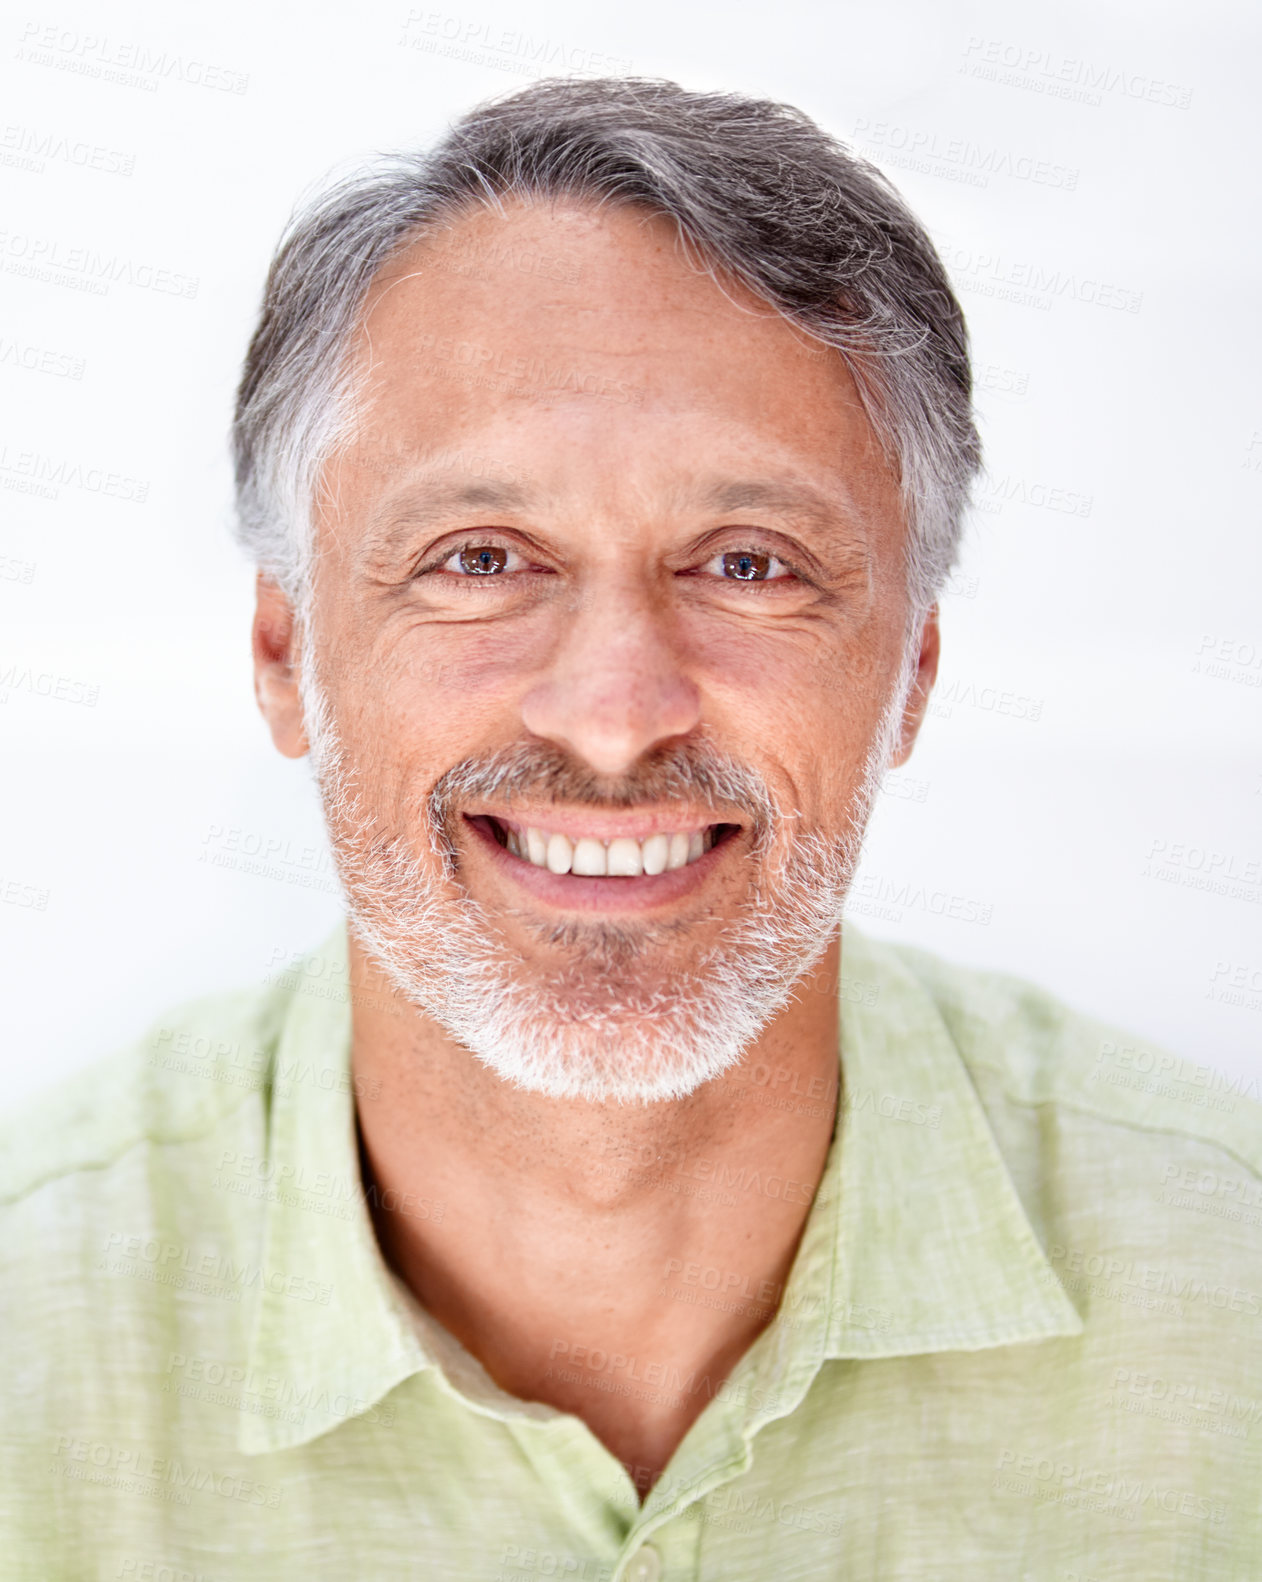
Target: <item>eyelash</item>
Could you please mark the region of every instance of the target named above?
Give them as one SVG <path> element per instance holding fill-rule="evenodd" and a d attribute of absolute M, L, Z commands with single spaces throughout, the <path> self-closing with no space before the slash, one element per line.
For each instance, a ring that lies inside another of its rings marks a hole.
<path fill-rule="evenodd" d="M 765 587 L 769 585 L 808 580 L 798 566 L 755 540 L 716 550 L 694 570 L 685 574 L 693 575 L 729 555 L 750 552 L 766 555 L 782 573 L 762 579 L 744 579 L 716 576 L 715 581 L 739 583 L 744 586 Z M 521 551 L 509 544 L 486 535 L 476 535 L 457 543 L 438 560 L 420 568 L 413 574 L 415 578 L 444 572 L 455 581 L 471 583 L 490 582 L 511 574 L 507 568 L 501 572 L 487 575 L 447 570 L 451 562 L 466 550 L 484 547 L 502 549 L 510 557 L 524 558 Z"/>

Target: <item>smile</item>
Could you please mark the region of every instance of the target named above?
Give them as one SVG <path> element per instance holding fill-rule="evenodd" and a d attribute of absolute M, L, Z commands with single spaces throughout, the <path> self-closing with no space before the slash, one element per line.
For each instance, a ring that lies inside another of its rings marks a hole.
<path fill-rule="evenodd" d="M 497 818 L 488 818 L 498 842 L 513 855 L 557 875 L 571 874 L 587 877 L 627 877 L 651 876 L 686 867 L 698 860 L 721 839 L 724 831 L 736 829 L 729 825 L 709 825 L 700 830 L 658 831 L 642 838 L 622 834 L 605 839 L 592 835 L 571 836 L 566 833 L 530 825 L 518 826 Z"/>
<path fill-rule="evenodd" d="M 688 814 L 601 814 L 576 811 L 551 820 L 542 812 L 519 821 L 487 813 L 465 814 L 465 820 L 498 866 L 544 904 L 579 910 L 640 910 L 680 901 L 699 886 L 745 830 L 740 823 L 692 823 Z M 548 827 L 563 820 L 567 828 Z"/>

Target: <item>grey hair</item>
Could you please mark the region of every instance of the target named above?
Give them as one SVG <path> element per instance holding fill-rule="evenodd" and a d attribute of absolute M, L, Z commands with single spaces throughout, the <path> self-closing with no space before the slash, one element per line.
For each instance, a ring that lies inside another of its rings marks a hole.
<path fill-rule="evenodd" d="M 846 360 L 879 443 L 898 476 L 907 530 L 906 577 L 913 619 L 936 599 L 955 562 L 971 481 L 981 464 L 981 448 L 972 412 L 967 330 L 946 272 L 926 232 L 882 174 L 791 106 L 729 93 L 693 93 L 662 79 L 548 79 L 469 112 L 433 150 L 391 156 L 337 183 L 293 218 L 268 274 L 261 315 L 245 361 L 233 428 L 239 538 L 259 566 L 302 609 L 312 573 L 314 494 L 323 464 L 353 435 L 354 395 L 349 372 L 351 342 L 370 283 L 393 254 L 477 205 L 495 205 L 504 198 L 565 198 L 635 207 L 673 220 L 686 255 L 711 274 L 725 273 Z"/>

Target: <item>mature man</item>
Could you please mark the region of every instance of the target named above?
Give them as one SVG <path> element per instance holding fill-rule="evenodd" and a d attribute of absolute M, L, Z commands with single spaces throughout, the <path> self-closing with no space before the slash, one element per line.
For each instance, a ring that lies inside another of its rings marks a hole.
<path fill-rule="evenodd" d="M 276 259 L 241 388 L 236 437 L 243 537 L 260 564 L 254 646 L 259 704 L 281 752 L 314 759 L 350 925 L 276 983 L 167 1016 L 138 1047 L 48 1100 L 11 1132 L 5 1189 L 6 1384 L 3 1577 L 590 1579 L 1244 1577 L 1260 1564 L 1258 1129 L 1201 1076 L 1021 984 L 839 930 L 843 902 L 881 773 L 910 755 L 938 664 L 936 608 L 978 458 L 963 320 L 931 244 L 885 181 L 789 108 L 649 81 L 553 81 L 472 113 L 437 150 L 345 181 L 296 222 Z"/>

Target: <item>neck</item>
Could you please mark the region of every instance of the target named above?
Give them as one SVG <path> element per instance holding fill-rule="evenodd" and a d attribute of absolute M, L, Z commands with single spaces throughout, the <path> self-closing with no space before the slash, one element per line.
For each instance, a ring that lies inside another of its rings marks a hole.
<path fill-rule="evenodd" d="M 550 1099 L 510 1086 L 402 998 L 351 938 L 354 1066 L 365 1166 L 378 1190 L 376 1224 L 385 1257 L 421 1301 L 509 1393 L 575 1413 L 634 1474 L 643 1493 L 710 1398 L 688 1393 L 635 1402 L 598 1387 L 608 1380 L 584 1366 L 592 1352 L 662 1363 L 662 1377 L 703 1377 L 716 1389 L 773 1316 L 826 1161 L 837 1105 L 839 937 L 736 1067 L 681 1100 L 637 1106 Z M 736 1297 L 706 1308 L 695 1295 L 718 1288 Z M 421 1199 L 445 1207 L 423 1220 L 405 1207 Z"/>

